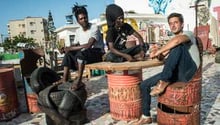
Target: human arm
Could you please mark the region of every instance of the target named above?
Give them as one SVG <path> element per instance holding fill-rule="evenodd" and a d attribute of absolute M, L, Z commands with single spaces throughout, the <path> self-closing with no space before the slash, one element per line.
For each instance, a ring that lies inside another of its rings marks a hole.
<path fill-rule="evenodd" d="M 138 40 L 140 45 L 143 45 L 144 43 L 142 36 L 136 31 L 134 31 L 132 35 L 134 35 Z"/>
<path fill-rule="evenodd" d="M 159 49 L 155 51 L 150 53 L 150 57 L 153 58 L 157 57 L 161 54 L 165 55 L 163 56 L 167 55 L 170 50 L 171 49 L 178 45 L 183 43 L 188 42 L 190 41 L 189 37 L 186 35 L 179 35 L 175 36 L 176 37 L 170 39 L 167 43 L 167 44 L 163 46 Z"/>
<path fill-rule="evenodd" d="M 76 32 L 76 37 L 75 35 L 74 43 L 80 43 L 76 46 L 72 46 L 66 49 L 71 50 L 76 50 L 76 51 L 78 50 L 90 48 L 95 44 L 96 44 L 96 42 L 100 41 L 101 37 L 100 38 L 101 34 L 97 26 L 93 24 L 91 24 L 90 28 L 85 31 L 86 30 L 78 29 Z"/>
<path fill-rule="evenodd" d="M 149 48 L 149 44 L 148 43 L 144 43 L 144 41 L 141 35 L 136 31 L 134 31 L 133 35 L 138 39 L 139 43 L 142 47 L 144 52 L 146 53 L 146 52 Z"/>
<path fill-rule="evenodd" d="M 75 51 L 80 50 L 84 48 L 87 49 L 87 48 L 91 48 L 92 46 L 96 41 L 96 39 L 92 37 L 90 39 L 89 37 L 88 43 L 87 43 L 80 45 L 75 46 L 65 47 L 64 50 L 66 52 L 70 51 L 74 51 L 75 49 Z"/>

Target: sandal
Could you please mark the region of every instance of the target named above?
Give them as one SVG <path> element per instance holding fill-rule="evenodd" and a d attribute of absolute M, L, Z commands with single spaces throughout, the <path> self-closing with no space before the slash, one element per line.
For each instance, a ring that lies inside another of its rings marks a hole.
<path fill-rule="evenodd" d="M 147 124 L 151 124 L 153 121 L 151 117 L 147 118 L 143 118 L 143 117 L 138 120 L 139 121 L 132 122 L 132 125 L 140 125 Z"/>
<path fill-rule="evenodd" d="M 166 88 L 167 87 L 169 83 L 167 82 L 162 81 L 160 80 L 156 86 L 157 87 L 154 87 L 150 93 L 151 96 L 157 96 L 162 93 L 163 93 Z"/>

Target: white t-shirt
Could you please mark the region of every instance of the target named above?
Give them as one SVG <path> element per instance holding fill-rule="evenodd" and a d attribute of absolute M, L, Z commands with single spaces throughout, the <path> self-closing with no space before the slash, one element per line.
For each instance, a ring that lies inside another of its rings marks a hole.
<path fill-rule="evenodd" d="M 198 68 L 201 62 L 200 61 L 200 57 L 199 50 L 197 45 L 195 36 L 194 35 L 191 31 L 184 31 L 183 34 L 187 36 L 188 36 L 191 41 L 191 43 L 189 43 L 185 44 L 189 47 L 188 50 L 191 56 L 197 67 Z"/>
<path fill-rule="evenodd" d="M 76 31 L 76 35 L 74 41 L 74 43 L 80 43 L 80 45 L 88 43 L 89 39 L 92 37 L 97 40 L 96 41 L 93 45 L 92 48 L 101 48 L 104 52 L 104 43 L 102 37 L 102 36 L 99 29 L 98 29 L 97 25 L 93 24 L 90 23 L 90 28 L 87 30 L 85 31 L 81 28 L 83 27 L 79 27 Z"/>

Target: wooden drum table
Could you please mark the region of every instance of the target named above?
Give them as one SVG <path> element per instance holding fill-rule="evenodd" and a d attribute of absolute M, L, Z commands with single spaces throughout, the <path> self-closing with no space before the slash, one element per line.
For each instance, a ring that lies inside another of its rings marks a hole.
<path fill-rule="evenodd" d="M 139 84 L 142 80 L 142 68 L 146 68 L 151 67 L 162 65 L 164 63 L 154 59 L 156 60 L 150 60 L 149 58 L 149 60 L 133 62 L 112 63 L 110 62 L 102 62 L 91 64 L 86 65 L 86 69 L 88 70 L 92 70 L 96 69 L 103 70 L 107 71 L 107 77 L 109 94 L 110 108 L 110 112 L 113 119 L 118 120 L 122 120 L 129 121 L 138 118 L 140 118 L 141 114 L 141 100 L 140 93 Z"/>

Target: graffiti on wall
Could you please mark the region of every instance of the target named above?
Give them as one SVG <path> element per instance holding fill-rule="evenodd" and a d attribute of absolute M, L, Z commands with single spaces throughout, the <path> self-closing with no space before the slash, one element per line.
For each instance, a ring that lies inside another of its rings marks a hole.
<path fill-rule="evenodd" d="M 154 11 L 155 14 L 165 14 L 167 6 L 169 6 L 167 5 L 173 1 L 171 0 L 149 0 L 149 7 L 152 7 Z"/>

